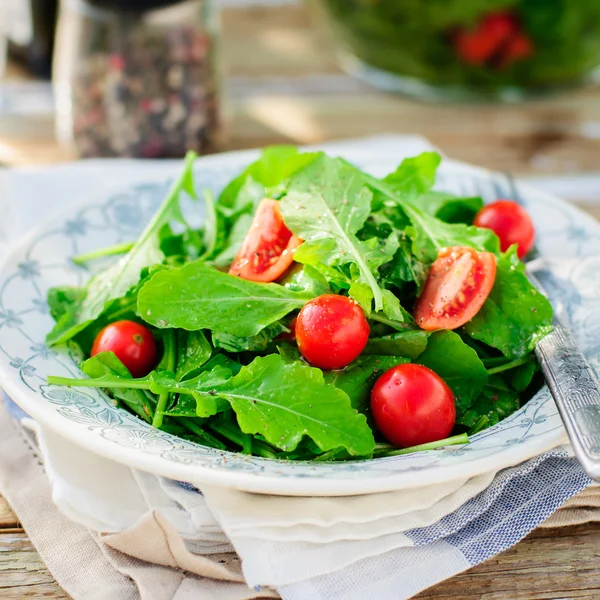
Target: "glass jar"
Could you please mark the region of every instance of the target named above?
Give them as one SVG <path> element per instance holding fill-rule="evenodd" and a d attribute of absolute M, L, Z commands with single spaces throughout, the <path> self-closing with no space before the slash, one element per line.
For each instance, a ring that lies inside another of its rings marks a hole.
<path fill-rule="evenodd" d="M 222 136 L 219 79 L 216 51 L 218 23 L 209 0 L 62 0 L 58 25 L 53 72 L 57 110 L 58 139 L 73 143 L 82 157 L 101 157 L 116 156 L 149 158 L 182 157 L 189 148 L 201 152 L 213 151 L 219 144 Z"/>
<path fill-rule="evenodd" d="M 379 87 L 427 99 L 489 99 L 511 101 L 596 79 L 600 62 L 600 3 L 595 0 L 314 0 L 325 17 L 336 38 L 342 64 L 347 71 Z"/>

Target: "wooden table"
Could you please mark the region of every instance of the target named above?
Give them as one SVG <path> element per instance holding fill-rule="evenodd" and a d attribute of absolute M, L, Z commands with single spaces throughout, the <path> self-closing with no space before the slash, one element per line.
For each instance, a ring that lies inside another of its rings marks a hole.
<path fill-rule="evenodd" d="M 301 6 L 286 5 L 273 8 L 231 8 L 224 11 L 224 50 L 229 75 L 230 101 L 230 136 L 227 149 L 250 147 L 280 142 L 309 143 L 381 133 L 414 133 L 424 135 L 452 157 L 523 175 L 537 175 L 600 170 L 600 90 L 583 90 L 544 100 L 509 106 L 490 106 L 427 105 L 380 93 L 352 80 L 340 72 L 324 35 Z M 518 545 L 484 564 L 424 592 L 418 598 L 453 600 L 517 600 L 600 599 L 600 523 L 568 528 L 535 531 Z M 6 502 L 0 496 L 0 598 L 7 600 L 29 598 L 67 598 L 41 561 Z M 33 118 L 0 118 L 0 162 L 17 165 L 50 163 L 74 158 L 55 143 L 51 115 L 37 115 Z M 8 75 L 14 80 L 27 78 L 18 68 L 12 67 Z M 600 218 L 600 203 L 583 207 Z"/>

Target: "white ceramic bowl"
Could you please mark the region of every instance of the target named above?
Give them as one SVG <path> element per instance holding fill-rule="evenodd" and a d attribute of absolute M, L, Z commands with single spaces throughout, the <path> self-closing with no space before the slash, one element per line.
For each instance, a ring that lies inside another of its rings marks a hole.
<path fill-rule="evenodd" d="M 157 430 L 117 407 L 99 390 L 47 386 L 47 375 L 79 376 L 79 356 L 73 347 L 49 349 L 43 341 L 52 324 L 45 299 L 47 289 L 53 285 L 81 284 L 91 273 L 72 264 L 70 258 L 78 253 L 134 239 L 162 199 L 167 181 L 148 176 L 147 168 L 138 184 L 114 185 L 114 190 L 78 199 L 77 207 L 58 216 L 24 240 L 0 268 L 0 382 L 10 397 L 43 426 L 96 453 L 142 470 L 197 484 L 208 483 L 257 492 L 290 495 L 337 495 L 364 494 L 440 483 L 510 466 L 547 450 L 564 441 L 564 431 L 555 406 L 546 386 L 519 411 L 499 424 L 475 436 L 469 445 L 361 462 L 333 463 L 301 463 L 273 461 L 209 449 Z M 600 225 L 573 206 L 533 189 L 518 187 L 522 197 L 536 224 L 538 249 L 543 257 L 566 258 L 592 256 L 600 250 Z M 467 194 L 482 193 L 489 199 L 513 196 L 507 177 L 451 161 L 443 161 L 437 188 Z M 208 187 L 216 191 L 256 155 L 252 151 L 212 156 L 198 161 L 195 180 L 199 189 Z M 348 159 L 377 176 L 395 169 L 397 158 L 388 152 L 353 150 L 344 153 Z M 569 305 L 577 302 L 578 291 L 562 299 Z M 135 173 L 128 173 L 127 181 L 135 180 Z M 105 178 L 112 178 L 109 167 Z"/>

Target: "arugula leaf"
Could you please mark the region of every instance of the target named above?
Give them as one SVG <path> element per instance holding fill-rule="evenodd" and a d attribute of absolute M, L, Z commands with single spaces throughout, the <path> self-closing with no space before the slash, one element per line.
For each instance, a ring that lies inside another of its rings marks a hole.
<path fill-rule="evenodd" d="M 130 251 L 110 267 L 91 278 L 85 286 L 85 296 L 71 306 L 68 311 L 61 317 L 47 337 L 47 342 L 52 345 L 64 342 L 73 337 L 97 318 L 111 301 L 122 296 L 139 281 L 141 269 L 161 262 L 165 256 L 160 249 L 159 232 L 164 225 L 172 221 L 185 222 L 179 206 L 179 195 L 182 190 L 195 199 L 192 169 L 193 163 L 197 155 L 190 151 L 186 157 L 182 173 L 172 186 L 165 200 Z"/>
<path fill-rule="evenodd" d="M 521 393 L 527 389 L 531 383 L 535 375 L 539 370 L 539 366 L 534 357 L 532 355 L 531 360 L 511 371 L 505 374 L 505 378 L 509 384 L 516 392 Z"/>
<path fill-rule="evenodd" d="M 309 265 L 302 265 L 295 263 L 280 282 L 285 287 L 295 292 L 306 292 L 316 296 L 331 293 L 328 281 L 321 271 Z"/>
<path fill-rule="evenodd" d="M 397 365 L 411 362 L 408 358 L 397 356 L 362 355 L 344 369 L 324 372 L 324 381 L 347 393 L 353 408 L 364 414 L 370 413 L 370 393 L 375 381 L 386 371 Z"/>
<path fill-rule="evenodd" d="M 253 204 L 265 197 L 277 197 L 276 188 L 282 189 L 282 184 L 295 173 L 313 161 L 320 154 L 316 153 L 300 153 L 297 147 L 289 145 L 280 145 L 266 148 L 262 151 L 260 158 L 250 165 L 224 188 L 217 201 L 220 205 L 231 208 L 240 208 L 249 202 Z"/>
<path fill-rule="evenodd" d="M 434 191 L 430 191 L 411 201 L 414 206 L 447 223 L 455 223 L 472 224 L 477 213 L 483 206 L 483 200 L 479 197 L 460 197 L 444 192 Z"/>
<path fill-rule="evenodd" d="M 196 375 L 198 370 L 204 366 L 211 357 L 213 350 L 210 343 L 202 331 L 193 331 L 177 330 L 177 349 L 176 378 L 179 381 L 191 378 Z"/>
<path fill-rule="evenodd" d="M 116 376 L 123 379 L 133 379 L 128 370 L 113 352 L 102 352 L 83 362 L 81 366 L 82 371 L 91 378 L 112 378 Z M 122 388 L 117 390 L 112 390 L 112 395 L 117 399 L 121 401 L 135 413 L 147 422 L 151 423 L 153 415 L 152 409 L 148 402 L 148 399 L 143 390 Z"/>
<path fill-rule="evenodd" d="M 66 286 L 59 286 L 48 289 L 47 300 L 50 314 L 55 321 L 59 321 L 64 315 L 70 313 L 77 304 L 82 301 L 85 294 L 82 288 Z"/>
<path fill-rule="evenodd" d="M 492 426 L 516 411 L 520 405 L 518 393 L 509 388 L 500 376 L 491 376 L 487 385 L 471 406 L 465 411 L 461 413 L 457 412 L 457 416 L 456 423 L 463 425 L 468 428 L 473 427 L 479 420 L 482 416 L 487 418 L 486 427 Z"/>
<path fill-rule="evenodd" d="M 485 367 L 475 351 L 464 343 L 458 334 L 447 330 L 443 330 L 431 333 L 425 351 L 419 355 L 417 362 L 431 369 L 444 379 L 454 394 L 457 411 L 464 412 L 472 403 L 488 382 L 488 374 Z"/>
<path fill-rule="evenodd" d="M 287 226 L 304 241 L 295 254 L 295 261 L 316 266 L 320 263 L 330 266 L 352 264 L 358 268 L 360 280 L 371 288 L 376 311 L 383 310 L 383 298 L 374 273 L 379 266 L 391 259 L 397 246 L 395 236 L 382 245 L 376 237 L 373 241 L 360 241 L 355 235 L 363 226 L 371 211 L 372 194 L 366 185 L 363 174 L 342 161 L 321 156 L 295 175 L 289 183 L 286 196 L 281 200 L 281 209 Z"/>
<path fill-rule="evenodd" d="M 478 314 L 464 326 L 465 331 L 474 338 L 500 350 L 506 357 L 515 359 L 522 357 L 531 351 L 539 341 L 552 330 L 552 307 L 548 301 L 530 282 L 525 273 L 525 267 L 516 254 L 516 246 L 513 246 L 498 259 L 496 277 L 493 289 Z"/>
<path fill-rule="evenodd" d="M 399 196 L 406 198 L 413 198 L 429 191 L 434 184 L 437 170 L 441 161 L 441 156 L 435 152 L 424 152 L 414 157 L 404 159 L 398 168 L 383 179 L 383 182 Z"/>
<path fill-rule="evenodd" d="M 48 384 L 119 389 L 149 390 L 156 394 L 173 393 L 191 394 L 197 400 L 197 416 L 209 416 L 221 412 L 228 402 L 235 412 L 243 433 L 262 435 L 271 444 L 285 451 L 294 450 L 305 435 L 311 438 L 323 452 L 343 446 L 351 455 L 360 456 L 372 454 L 375 439 L 365 417 L 352 408 L 349 398 L 344 392 L 325 382 L 321 371 L 299 362 L 288 363 L 279 355 L 273 354 L 266 357 L 258 357 L 247 366 L 242 367 L 238 374 L 230 378 L 231 372 L 223 367 L 216 367 L 189 380 L 177 382 L 173 373 L 153 372 L 145 378 L 132 379 L 105 371 L 93 379 L 71 379 L 59 377 L 48 377 Z"/>
<path fill-rule="evenodd" d="M 373 435 L 363 415 L 359 414 L 352 408 L 349 398 L 344 392 L 325 382 L 321 371 L 298 362 L 287 363 L 278 355 L 274 354 L 266 357 L 257 357 L 250 365 L 243 367 L 239 374 L 216 388 L 219 394 L 226 397 L 236 414 L 240 427 L 245 433 L 260 434 L 271 444 L 285 451 L 293 451 L 305 435 L 311 438 L 323 452 L 343 446 L 351 455 L 368 455 L 373 451 L 374 445 Z"/>
<path fill-rule="evenodd" d="M 212 337 L 212 341 L 215 347 L 234 353 L 247 351 L 258 352 L 265 351 L 276 337 L 282 333 L 289 330 L 280 322 L 275 322 L 261 330 L 258 334 L 248 337 L 242 337 L 226 333 L 218 332 L 213 332 Z"/>
<path fill-rule="evenodd" d="M 408 237 L 404 236 L 399 241 L 399 247 L 392 260 L 381 269 L 380 273 L 383 280 L 393 285 L 402 290 L 406 284 L 414 283 L 417 295 L 419 294 L 427 278 L 428 269 L 426 264 L 413 255 L 412 251 L 411 242 Z"/>
<path fill-rule="evenodd" d="M 334 241 L 330 239 L 319 239 L 309 244 L 303 243 L 296 250 L 294 254 L 294 262 L 304 265 L 302 267 L 309 267 L 321 275 L 331 289 L 338 290 L 348 290 L 352 284 L 349 276 L 342 272 L 340 268 L 322 262 L 322 257 L 327 256 L 335 252 L 336 246 Z"/>
<path fill-rule="evenodd" d="M 426 350 L 429 337 L 432 333 L 422 330 L 407 330 L 392 334 L 369 339 L 365 348 L 362 354 L 380 355 L 400 357 L 405 356 L 412 359 L 416 359 Z"/>
<path fill-rule="evenodd" d="M 292 291 L 280 285 L 251 282 L 219 271 L 201 262 L 192 262 L 182 267 L 156 273 L 142 288 L 138 295 L 138 312 L 144 320 L 160 328 L 179 328 L 189 330 L 207 329 L 240 337 L 251 337 L 294 310 L 300 308 L 313 297 L 310 293 Z"/>
<path fill-rule="evenodd" d="M 213 261 L 215 265 L 220 268 L 224 268 L 229 267 L 237 255 L 252 223 L 252 215 L 248 214 L 242 214 L 237 219 L 231 229 L 226 240 L 223 244 L 223 247 Z"/>
<path fill-rule="evenodd" d="M 413 241 L 412 252 L 420 260 L 427 262 L 433 262 L 437 257 L 440 249 L 453 246 L 468 246 L 478 250 L 491 252 L 498 255 L 500 251 L 499 240 L 495 233 L 490 230 L 466 225 L 445 223 L 408 203 L 402 206 L 412 222 L 412 226 L 406 229 Z"/>

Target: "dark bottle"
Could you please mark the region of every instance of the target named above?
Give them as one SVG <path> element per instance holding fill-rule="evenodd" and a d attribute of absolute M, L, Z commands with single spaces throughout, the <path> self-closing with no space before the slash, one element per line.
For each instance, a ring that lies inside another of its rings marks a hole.
<path fill-rule="evenodd" d="M 58 11 L 58 0 L 0 0 L 4 5 L 6 35 L 8 42 L 8 53 L 11 58 L 24 66 L 35 75 L 46 78 L 50 78 L 57 15 Z"/>

